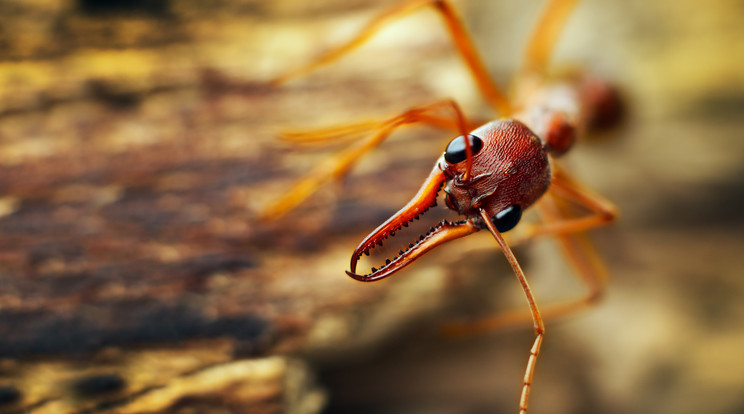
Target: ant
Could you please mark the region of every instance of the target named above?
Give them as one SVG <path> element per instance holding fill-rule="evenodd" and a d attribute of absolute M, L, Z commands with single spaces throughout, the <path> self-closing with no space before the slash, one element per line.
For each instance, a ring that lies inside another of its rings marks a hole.
<path fill-rule="evenodd" d="M 424 8 L 431 8 L 439 14 L 457 50 L 486 100 L 503 118 L 477 127 L 469 122 L 456 102 L 448 99 L 408 110 L 383 122 L 353 124 L 295 135 L 296 139 L 327 139 L 351 133 L 372 130 L 370 137 L 336 156 L 333 160 L 311 172 L 280 200 L 266 208 L 261 214 L 264 219 L 277 218 L 293 208 L 331 178 L 342 176 L 364 154 L 378 145 L 396 129 L 408 124 L 423 123 L 455 130 L 460 135 L 450 141 L 413 199 L 365 238 L 352 253 L 348 275 L 358 281 L 371 282 L 391 276 L 437 246 L 482 230 L 490 232 L 508 261 L 524 293 L 530 311 L 471 323 L 451 331 L 464 332 L 488 329 L 527 319 L 533 322 L 535 337 L 524 373 L 519 409 L 520 414 L 527 412 L 535 368 L 545 334 L 544 315 L 559 316 L 593 304 L 602 296 L 607 277 L 603 266 L 582 233 L 616 219 L 617 211 L 613 205 L 576 182 L 554 161 L 570 149 L 578 136 L 587 129 L 610 126 L 620 118 L 622 106 L 614 89 L 604 82 L 583 73 L 556 80 L 546 78 L 546 66 L 558 35 L 578 0 L 549 0 L 528 45 L 514 98 L 508 100 L 489 76 L 470 38 L 449 2 L 445 0 L 408 0 L 375 18 L 353 38 L 307 65 L 286 73 L 272 81 L 278 85 L 336 60 L 362 44 L 391 21 Z M 559 241 L 567 257 L 590 290 L 585 296 L 563 303 L 554 304 L 541 312 L 525 275 L 503 234 L 518 225 L 524 211 L 534 204 L 544 220 L 528 229 L 527 236 L 552 235 Z M 367 272 L 357 272 L 359 259 L 435 205 L 441 190 L 447 207 L 462 216 L 462 220 L 454 222 L 443 220 L 382 265 Z M 569 213 L 576 205 L 591 213 L 580 217 Z"/>

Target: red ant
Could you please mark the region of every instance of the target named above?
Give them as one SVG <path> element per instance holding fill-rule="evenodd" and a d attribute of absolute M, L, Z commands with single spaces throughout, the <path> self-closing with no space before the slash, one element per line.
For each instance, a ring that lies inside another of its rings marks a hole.
<path fill-rule="evenodd" d="M 327 139 L 338 135 L 370 129 L 375 131 L 368 139 L 340 154 L 331 162 L 312 172 L 281 200 L 265 210 L 264 218 L 278 217 L 295 206 L 330 178 L 343 175 L 359 157 L 382 142 L 393 130 L 406 124 L 427 123 L 457 130 L 460 135 L 450 141 L 418 192 L 410 202 L 366 237 L 352 253 L 348 275 L 357 280 L 367 282 L 383 279 L 402 269 L 438 245 L 486 229 L 492 234 L 509 262 L 524 292 L 535 331 L 535 338 L 525 371 L 519 407 L 520 413 L 526 413 L 536 364 L 545 332 L 544 321 L 524 272 L 502 234 L 518 225 L 524 211 L 535 203 L 544 220 L 529 231 L 529 236 L 550 234 L 556 237 L 590 291 L 582 298 L 549 307 L 545 313 L 564 314 L 594 303 L 601 296 L 606 278 L 603 268 L 582 233 L 613 220 L 617 213 L 612 204 L 582 187 L 552 160 L 568 151 L 580 132 L 594 126 L 606 126 L 617 120 L 621 108 L 616 92 L 606 84 L 583 74 L 558 81 L 546 81 L 545 67 L 558 34 L 577 0 L 550 0 L 528 45 L 522 76 L 514 99 L 507 99 L 488 75 L 470 39 L 450 4 L 444 0 L 410 0 L 375 18 L 351 40 L 309 64 L 278 78 L 275 83 L 281 83 L 335 60 L 357 47 L 392 20 L 425 7 L 431 7 L 440 14 L 457 50 L 462 57 L 484 97 L 504 118 L 472 129 L 458 106 L 453 100 L 445 100 L 409 110 L 386 121 L 375 124 L 356 124 L 296 135 L 300 138 Z M 463 221 L 442 221 L 379 268 L 373 268 L 367 273 L 357 273 L 357 265 L 361 257 L 434 205 L 442 189 L 447 207 L 463 216 Z M 466 331 L 486 329 L 523 319 L 521 314 L 473 323 L 460 329 Z M 581 206 L 593 213 L 587 216 L 566 218 L 570 204 Z M 437 112 L 444 109 L 452 112 L 449 117 Z"/>

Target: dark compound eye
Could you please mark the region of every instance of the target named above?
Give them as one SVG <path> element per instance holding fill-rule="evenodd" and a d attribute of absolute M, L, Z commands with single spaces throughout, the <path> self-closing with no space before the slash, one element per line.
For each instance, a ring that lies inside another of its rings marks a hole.
<path fill-rule="evenodd" d="M 446 162 L 450 164 L 455 164 L 466 160 L 467 156 L 466 151 L 466 144 L 463 136 L 458 136 L 449 143 L 445 151 L 444 157 Z M 477 154 L 483 146 L 483 143 L 481 139 L 473 135 L 468 135 L 472 151 L 472 155 Z"/>
<path fill-rule="evenodd" d="M 522 212 L 522 208 L 518 205 L 513 205 L 506 208 L 500 212 L 495 215 L 492 219 L 492 221 L 498 231 L 502 233 L 510 230 L 514 228 L 519 222 L 521 218 Z"/>

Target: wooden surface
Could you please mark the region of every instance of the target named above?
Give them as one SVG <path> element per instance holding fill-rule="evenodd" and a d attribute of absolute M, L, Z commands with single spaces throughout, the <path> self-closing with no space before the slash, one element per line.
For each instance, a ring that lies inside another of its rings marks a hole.
<path fill-rule="evenodd" d="M 278 356 L 235 360 L 233 343 L 226 340 L 204 340 L 187 343 L 181 342 L 178 346 L 146 347 L 139 349 L 124 349 L 120 347 L 107 347 L 85 358 L 80 354 L 54 358 L 5 360 L 2 367 L 3 373 L 3 413 L 28 412 L 61 413 L 95 412 L 116 413 L 138 413 L 149 412 L 172 413 L 193 411 L 207 413 L 242 412 L 281 413 L 287 412 L 316 413 L 324 404 L 324 393 L 314 385 L 312 375 L 304 363 Z"/>
<path fill-rule="evenodd" d="M 340 147 L 293 147 L 276 140 L 277 130 L 309 128 L 385 116 L 447 96 L 457 98 L 471 115 L 489 116 L 431 12 L 408 18 L 347 59 L 282 88 L 268 88 L 262 83 L 278 71 L 296 66 L 347 36 L 386 6 L 367 2 L 219 3 L 205 10 L 195 2 L 156 2 L 135 13 L 108 12 L 84 2 L 3 3 L 0 86 L 0 395 L 6 411 L 55 412 L 109 411 L 162 412 L 215 409 L 230 412 L 317 412 L 324 400 L 304 366 L 285 355 L 312 360 L 328 395 L 328 412 L 513 412 L 531 336 L 529 328 L 453 342 L 434 334 L 442 313 L 465 315 L 522 306 L 521 294 L 490 239 L 476 235 L 441 248 L 387 283 L 354 283 L 343 274 L 351 252 L 361 238 L 410 198 L 447 141 L 447 134 L 422 128 L 400 134 L 368 158 L 341 184 L 330 185 L 280 222 L 262 223 L 253 219 L 258 208 L 282 193 L 304 172 Z M 615 277 L 603 305 L 576 317 L 550 323 L 536 378 L 532 412 L 729 413 L 742 409 L 744 360 L 737 355 L 742 346 L 741 216 L 742 97 L 740 5 L 722 0 L 706 6 L 691 2 L 660 2 L 650 5 L 640 0 L 622 4 L 588 0 L 579 7 L 557 49 L 555 61 L 584 65 L 619 83 L 629 103 L 629 119 L 617 134 L 579 144 L 567 162 L 578 177 L 618 204 L 623 215 L 616 225 L 593 234 Z M 516 69 L 540 3 L 470 1 L 457 3 L 498 82 L 505 84 Z M 518 252 L 540 300 L 547 302 L 581 292 L 553 246 L 545 240 Z M 86 378 L 104 392 L 80 395 L 71 384 L 86 384 Z M 251 377 L 265 385 L 265 395 L 242 391 L 257 389 Z M 286 388 L 286 377 L 305 385 Z M 163 364 L 137 369 L 154 358 Z"/>
<path fill-rule="evenodd" d="M 287 12 L 222 3 L 206 11 L 189 2 L 139 4 L 127 13 L 86 2 L 65 3 L 3 4 L 7 47 L 0 63 L 0 213 L 0 357 L 7 362 L 0 372 L 0 410 L 11 412 L 164 412 L 208 407 L 231 412 L 318 412 L 324 400 L 303 367 L 285 355 L 299 352 L 331 357 L 373 345 L 411 321 L 429 316 L 464 288 L 450 285 L 458 277 L 433 264 L 396 283 L 367 286 L 350 281 L 342 272 L 351 245 L 409 195 L 409 188 L 389 188 L 386 200 L 359 196 L 382 188 L 400 173 L 391 167 L 387 177 L 369 172 L 358 192 L 346 190 L 343 201 L 328 201 L 329 191 L 282 221 L 266 223 L 255 220 L 256 209 L 291 185 L 298 174 L 324 156 L 280 145 L 276 132 L 297 119 L 312 100 L 335 101 L 337 93 L 323 85 L 280 89 L 265 86 L 272 60 L 291 55 L 291 42 L 313 28 L 308 14 L 326 9 Z M 386 85 L 360 82 L 362 78 L 347 80 L 351 97 L 379 96 L 369 107 L 383 107 Z M 143 380 L 137 368 L 152 349 L 161 349 L 163 369 L 151 367 L 154 380 Z M 201 341 L 226 341 L 217 361 L 181 348 L 200 347 Z M 276 355 L 271 375 L 256 377 L 250 367 Z M 75 395 L 73 384 L 90 381 L 103 390 Z M 389 103 L 418 90 L 413 85 L 387 94 Z M 264 395 L 242 395 L 254 382 L 272 390 Z M 36 31 L 12 30 L 17 21 L 34 20 Z M 411 170 L 432 161 L 424 153 Z M 314 109 L 333 119 L 333 107 Z M 414 186 L 419 177 L 415 174 L 405 180 Z M 297 386 L 289 387 L 285 378 L 296 378 Z M 194 360 L 181 370 L 182 357 Z M 114 355 L 101 362 L 101 352 Z"/>

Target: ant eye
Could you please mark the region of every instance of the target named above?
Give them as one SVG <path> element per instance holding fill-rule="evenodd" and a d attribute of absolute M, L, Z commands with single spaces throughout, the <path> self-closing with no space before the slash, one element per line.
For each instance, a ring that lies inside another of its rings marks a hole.
<path fill-rule="evenodd" d="M 492 221 L 498 231 L 502 233 L 510 230 L 514 228 L 519 222 L 521 218 L 522 212 L 522 208 L 518 205 L 513 205 L 506 208 L 500 212 L 495 215 L 492 219 Z"/>
<path fill-rule="evenodd" d="M 445 151 L 444 157 L 446 162 L 453 164 L 464 161 L 467 157 L 465 140 L 463 136 L 458 136 L 449 143 Z M 481 139 L 473 135 L 468 135 L 468 137 L 473 155 L 477 154 L 481 150 L 483 143 Z"/>

